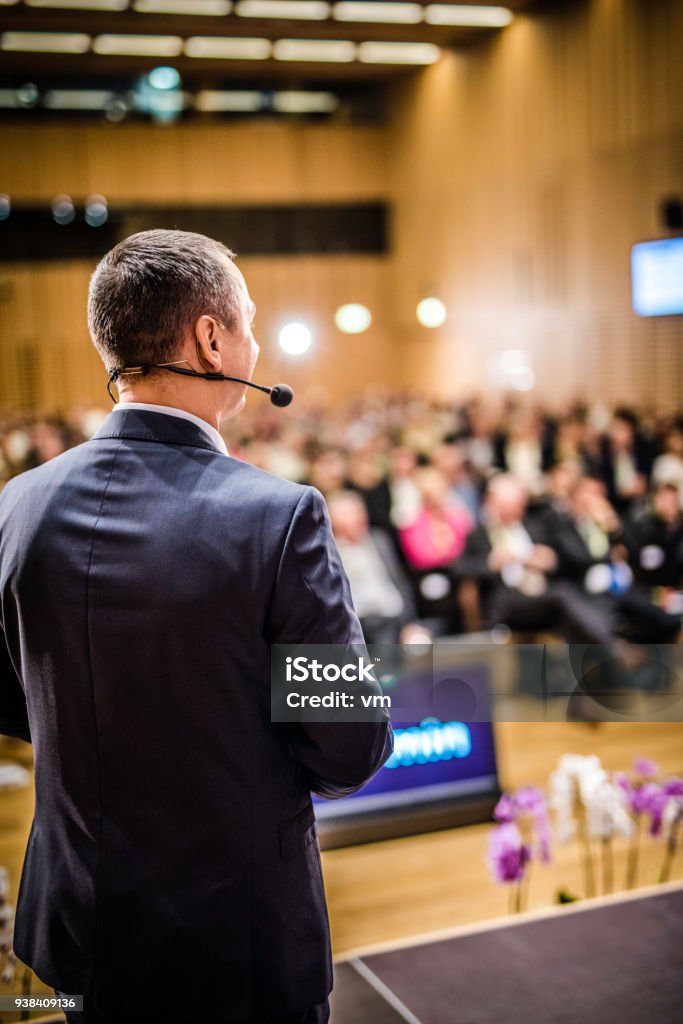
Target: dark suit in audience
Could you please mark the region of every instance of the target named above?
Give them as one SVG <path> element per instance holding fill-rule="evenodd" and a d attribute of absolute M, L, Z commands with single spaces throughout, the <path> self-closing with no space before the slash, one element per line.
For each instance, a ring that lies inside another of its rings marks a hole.
<path fill-rule="evenodd" d="M 680 627 L 680 618 L 666 613 L 651 602 L 643 591 L 633 583 L 633 575 L 628 565 L 629 547 L 636 543 L 622 525 L 614 509 L 606 500 L 604 483 L 592 477 L 581 477 L 574 485 L 567 509 L 550 506 L 542 516 L 546 536 L 557 557 L 557 573 L 590 603 L 593 616 L 602 620 L 604 630 L 621 634 L 639 643 L 665 642 L 676 635 Z"/>
<path fill-rule="evenodd" d="M 463 553 L 457 563 L 461 578 L 475 580 L 479 583 L 483 624 L 491 626 L 503 624 L 516 631 L 557 631 L 570 643 L 609 643 L 610 637 L 600 622 L 595 621 L 585 600 L 573 589 L 564 585 L 555 575 L 557 561 L 539 519 L 526 516 L 526 495 L 518 481 L 509 474 L 501 474 L 490 481 L 484 503 L 481 522 L 469 536 Z"/>

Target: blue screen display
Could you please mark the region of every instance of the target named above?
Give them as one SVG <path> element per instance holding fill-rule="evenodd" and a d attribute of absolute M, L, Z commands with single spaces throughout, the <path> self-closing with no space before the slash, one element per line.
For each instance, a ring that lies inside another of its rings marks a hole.
<path fill-rule="evenodd" d="M 632 301 L 634 311 L 641 316 L 657 316 L 683 313 L 683 237 L 679 237 L 657 241 L 644 242 L 634 245 L 631 252 Z"/>
<path fill-rule="evenodd" d="M 355 815 L 393 809 L 398 810 L 433 802 L 491 793 L 498 785 L 493 728 L 489 721 L 466 722 L 431 714 L 421 719 L 392 721 L 394 732 L 394 753 L 373 779 L 354 794 L 341 800 L 329 801 L 314 797 L 317 818 L 322 821 L 349 819 Z M 459 673 L 482 695 L 488 688 L 488 670 L 479 664 Z M 403 684 L 408 690 L 419 685 L 418 679 L 406 679 Z"/>

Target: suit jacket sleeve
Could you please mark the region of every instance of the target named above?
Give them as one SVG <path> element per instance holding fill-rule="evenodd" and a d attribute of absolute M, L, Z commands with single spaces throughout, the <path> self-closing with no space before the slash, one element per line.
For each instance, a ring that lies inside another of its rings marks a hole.
<path fill-rule="evenodd" d="M 25 696 L 11 660 L 6 641 L 4 630 L 0 624 L 0 735 L 19 738 L 30 743 L 31 739 Z"/>
<path fill-rule="evenodd" d="M 319 492 L 308 487 L 296 507 L 284 545 L 270 606 L 267 637 L 271 643 L 298 644 L 364 645 L 362 631 L 353 607 L 349 585 L 334 542 L 324 501 Z M 311 790 L 325 797 L 339 797 L 355 791 L 368 781 L 389 757 L 393 747 L 392 732 L 386 711 L 379 722 L 306 722 L 292 727 L 291 747 L 294 756 L 305 769 Z"/>

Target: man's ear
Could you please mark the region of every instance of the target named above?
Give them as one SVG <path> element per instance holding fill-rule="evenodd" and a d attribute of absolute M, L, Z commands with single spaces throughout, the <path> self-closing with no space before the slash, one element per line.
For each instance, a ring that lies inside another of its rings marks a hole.
<path fill-rule="evenodd" d="M 220 336 L 220 330 L 217 320 L 209 315 L 204 314 L 197 319 L 194 328 L 197 356 L 203 368 L 211 372 L 221 372 L 222 366 L 222 344 Z"/>

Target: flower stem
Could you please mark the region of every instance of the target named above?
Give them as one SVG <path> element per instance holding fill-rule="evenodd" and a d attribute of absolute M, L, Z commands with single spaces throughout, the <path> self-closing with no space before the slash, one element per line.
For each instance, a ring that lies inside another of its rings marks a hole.
<path fill-rule="evenodd" d="M 579 804 L 578 822 L 585 890 L 587 899 L 596 895 L 596 891 L 591 848 L 586 825 L 586 818 L 585 809 Z"/>
<path fill-rule="evenodd" d="M 630 889 L 634 888 L 637 882 L 640 829 L 640 814 L 635 817 L 635 826 L 630 841 L 628 853 L 627 867 L 626 888 Z"/>
<path fill-rule="evenodd" d="M 613 854 L 611 837 L 604 837 L 602 843 L 602 882 L 603 894 L 607 894 L 613 892 Z"/>
<path fill-rule="evenodd" d="M 678 829 L 683 812 L 680 808 L 672 822 L 669 831 L 664 858 L 659 877 L 659 882 L 663 883 L 669 880 L 672 865 L 678 845 Z"/>

